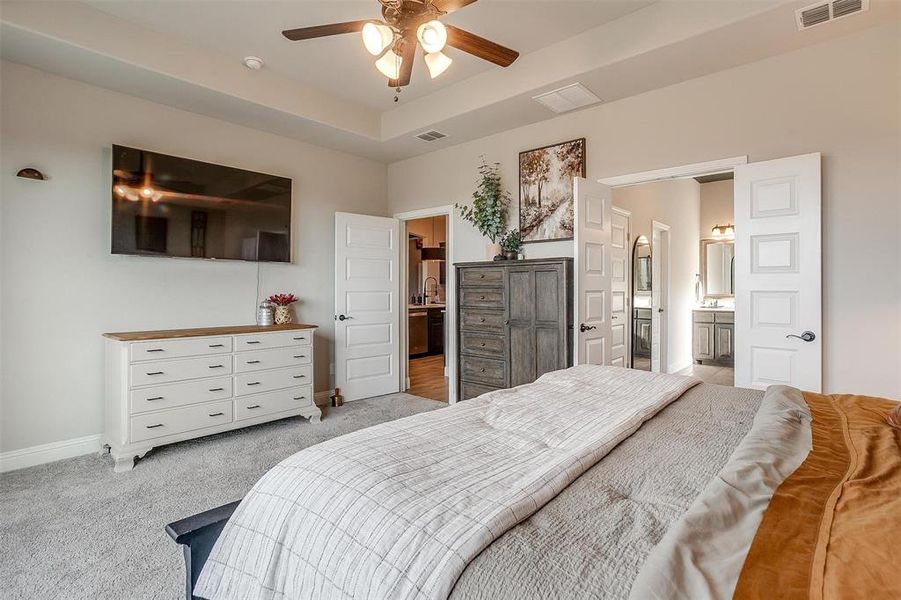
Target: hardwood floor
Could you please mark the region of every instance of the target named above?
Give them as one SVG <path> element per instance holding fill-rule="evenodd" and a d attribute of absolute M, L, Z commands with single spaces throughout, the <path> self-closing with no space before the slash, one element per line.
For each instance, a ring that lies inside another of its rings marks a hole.
<path fill-rule="evenodd" d="M 694 375 L 706 383 L 728 386 L 734 386 L 734 368 L 712 365 L 702 365 L 694 364 L 678 372 L 679 375 Z"/>
<path fill-rule="evenodd" d="M 409 372 L 411 387 L 406 391 L 414 395 L 444 402 L 448 402 L 448 380 L 444 375 L 444 355 L 434 355 L 409 360 Z"/>

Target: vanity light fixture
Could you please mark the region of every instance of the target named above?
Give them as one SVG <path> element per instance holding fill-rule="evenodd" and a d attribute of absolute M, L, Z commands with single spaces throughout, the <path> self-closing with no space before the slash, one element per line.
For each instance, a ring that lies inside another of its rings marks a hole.
<path fill-rule="evenodd" d="M 726 225 L 715 225 L 712 229 L 713 237 L 734 238 L 735 233 L 733 224 Z"/>

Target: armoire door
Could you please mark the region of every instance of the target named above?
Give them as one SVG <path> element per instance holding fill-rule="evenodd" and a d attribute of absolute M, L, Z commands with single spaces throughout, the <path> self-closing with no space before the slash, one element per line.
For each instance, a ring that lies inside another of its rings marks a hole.
<path fill-rule="evenodd" d="M 508 337 L 510 348 L 510 385 L 515 386 L 530 383 L 545 373 L 567 367 L 567 337 L 565 331 L 565 311 L 566 295 L 564 266 L 559 264 L 527 265 L 519 267 L 509 267 L 507 271 Z"/>

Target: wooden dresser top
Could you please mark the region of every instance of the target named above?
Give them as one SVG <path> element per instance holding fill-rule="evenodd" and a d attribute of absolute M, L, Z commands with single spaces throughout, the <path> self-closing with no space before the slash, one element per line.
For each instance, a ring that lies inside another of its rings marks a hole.
<path fill-rule="evenodd" d="M 124 332 L 103 333 L 103 337 L 119 341 L 137 341 L 223 335 L 234 335 L 312 329 L 317 329 L 318 325 L 304 324 L 287 324 L 269 326 L 247 325 L 197 328 Z"/>

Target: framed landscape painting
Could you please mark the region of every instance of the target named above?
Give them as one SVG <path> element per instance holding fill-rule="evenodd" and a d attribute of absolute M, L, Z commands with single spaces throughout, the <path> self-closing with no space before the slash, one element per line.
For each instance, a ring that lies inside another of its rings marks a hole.
<path fill-rule="evenodd" d="M 524 243 L 573 239 L 573 205 L 574 199 L 573 176 L 585 177 L 585 138 L 573 140 L 519 153 L 519 205 L 520 235 Z"/>

